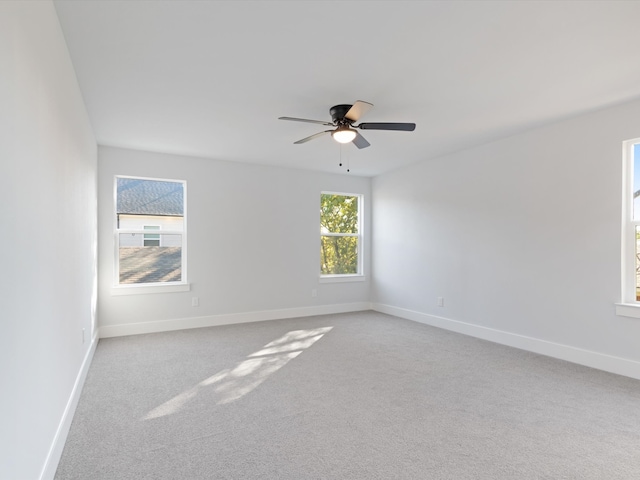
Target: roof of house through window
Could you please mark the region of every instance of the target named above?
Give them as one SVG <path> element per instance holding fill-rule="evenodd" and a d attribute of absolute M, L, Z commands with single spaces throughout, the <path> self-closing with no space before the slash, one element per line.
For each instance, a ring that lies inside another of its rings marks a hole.
<path fill-rule="evenodd" d="M 146 215 L 184 216 L 184 192 L 183 183 L 176 182 L 128 178 L 117 178 L 117 214 Z"/>

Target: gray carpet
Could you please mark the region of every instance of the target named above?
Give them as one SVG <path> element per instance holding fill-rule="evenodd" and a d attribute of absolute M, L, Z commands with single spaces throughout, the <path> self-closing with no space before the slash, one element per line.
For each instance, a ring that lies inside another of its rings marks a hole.
<path fill-rule="evenodd" d="M 373 312 L 362 312 L 106 339 L 99 341 L 55 479 L 568 479 L 640 479 L 640 382 Z"/>

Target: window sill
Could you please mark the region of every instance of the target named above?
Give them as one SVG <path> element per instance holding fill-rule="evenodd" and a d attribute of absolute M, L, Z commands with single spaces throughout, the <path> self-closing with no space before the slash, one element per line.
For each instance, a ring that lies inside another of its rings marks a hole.
<path fill-rule="evenodd" d="M 333 283 L 354 282 L 362 282 L 366 280 L 366 277 L 363 275 L 322 275 L 319 279 L 319 283 Z"/>
<path fill-rule="evenodd" d="M 615 303 L 615 311 L 616 315 L 621 316 L 636 318 L 640 318 L 640 304 L 620 303 Z"/>
<path fill-rule="evenodd" d="M 190 283 L 175 283 L 173 284 L 157 284 L 123 285 L 113 286 L 111 289 L 111 295 L 117 296 L 122 295 L 154 294 L 159 293 L 169 293 L 190 291 Z"/>

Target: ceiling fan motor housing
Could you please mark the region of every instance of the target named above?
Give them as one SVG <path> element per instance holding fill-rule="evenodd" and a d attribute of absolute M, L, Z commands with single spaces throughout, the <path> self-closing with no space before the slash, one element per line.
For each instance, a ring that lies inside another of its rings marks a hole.
<path fill-rule="evenodd" d="M 330 108 L 330 113 L 334 124 L 340 124 L 344 123 L 351 124 L 350 120 L 345 120 L 345 116 L 350 109 L 351 109 L 352 105 L 344 104 L 340 104 L 342 105 L 337 105 Z"/>

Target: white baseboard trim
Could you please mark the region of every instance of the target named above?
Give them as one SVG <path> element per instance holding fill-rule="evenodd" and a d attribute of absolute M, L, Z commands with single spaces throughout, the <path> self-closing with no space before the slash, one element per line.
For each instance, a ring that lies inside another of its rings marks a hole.
<path fill-rule="evenodd" d="M 640 362 L 622 358 L 530 337 L 441 317 L 383 304 L 373 303 L 371 309 L 380 312 L 451 331 L 555 358 L 597 369 L 633 378 L 640 379 Z"/>
<path fill-rule="evenodd" d="M 93 338 L 80 368 L 68 401 L 59 424 L 40 475 L 40 480 L 53 480 L 63 451 L 83 386 L 97 346 L 99 338 L 97 331 Z"/>
<path fill-rule="evenodd" d="M 262 321 L 291 318 L 370 310 L 372 304 L 368 302 L 358 302 L 354 303 L 339 304 L 261 311 L 196 317 L 129 324 L 109 325 L 101 325 L 100 330 L 100 338 L 104 338 L 178 330 Z"/>

